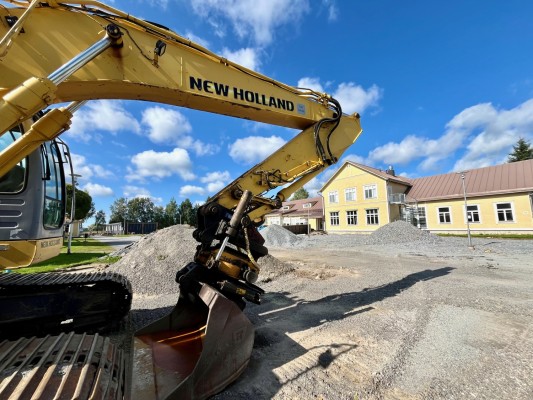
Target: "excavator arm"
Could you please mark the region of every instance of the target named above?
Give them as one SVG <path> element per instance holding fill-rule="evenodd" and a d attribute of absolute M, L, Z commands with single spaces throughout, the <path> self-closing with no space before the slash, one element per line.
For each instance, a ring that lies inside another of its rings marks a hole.
<path fill-rule="evenodd" d="M 46 114 L 26 133 L 0 154 L 0 176 L 41 144 L 56 137 L 66 130 L 77 102 L 98 99 L 122 99 L 152 101 L 302 130 L 293 139 L 210 198 L 198 211 L 198 226 L 193 236 L 199 242 L 193 261 L 178 271 L 176 277 L 180 289 L 179 301 L 171 314 L 135 334 L 133 373 L 146 375 L 151 364 L 153 380 L 133 380 L 132 398 L 205 398 L 220 391 L 243 371 L 250 357 L 253 341 L 254 329 L 242 312 L 246 300 L 259 304 L 264 291 L 255 285 L 260 271 L 256 260 L 268 253 L 256 228 L 267 214 L 278 207 L 294 192 L 337 161 L 361 133 L 358 114 L 346 116 L 337 101 L 327 94 L 289 86 L 227 60 L 160 25 L 142 20 L 96 1 L 76 1 L 72 2 L 7 0 L 19 7 L 10 8 L 0 7 L 0 98 L 0 134 L 7 132 L 36 113 L 55 104 L 72 101 L 73 105 L 54 110 Z M 169 354 L 186 361 L 169 363 Z"/>

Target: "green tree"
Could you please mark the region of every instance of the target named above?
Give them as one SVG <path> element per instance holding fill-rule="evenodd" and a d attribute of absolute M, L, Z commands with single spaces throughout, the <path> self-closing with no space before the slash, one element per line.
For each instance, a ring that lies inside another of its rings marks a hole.
<path fill-rule="evenodd" d="M 165 208 L 165 218 L 167 225 L 165 226 L 169 226 L 174 225 L 180 223 L 180 210 L 178 205 L 175 199 L 171 197 L 171 199 Z"/>
<path fill-rule="evenodd" d="M 185 224 L 194 225 L 196 221 L 196 212 L 194 209 L 193 205 L 189 199 L 187 198 L 180 204 L 179 209 L 180 213 L 182 217 L 182 223 Z"/>
<path fill-rule="evenodd" d="M 75 190 L 75 220 L 84 220 L 94 215 L 95 210 L 93 201 L 91 197 L 88 192 L 80 190 L 77 187 Z M 67 199 L 67 214 L 70 218 L 71 213 L 72 197 L 72 185 L 68 184 L 66 185 Z"/>
<path fill-rule="evenodd" d="M 292 200 L 298 200 L 305 199 L 309 198 L 309 194 L 307 190 L 303 187 L 302 187 L 295 192 L 292 197 Z"/>
<path fill-rule="evenodd" d="M 165 213 L 165 209 L 161 206 L 155 206 L 153 210 L 153 219 L 149 222 L 153 222 L 157 223 L 157 228 L 160 229 L 169 226 L 168 223 Z"/>
<path fill-rule="evenodd" d="M 508 159 L 508 163 L 526 160 L 533 159 L 533 148 L 531 147 L 529 142 L 522 138 L 520 138 L 517 143 L 517 144 L 513 146 L 513 152 L 510 153 Z"/>
<path fill-rule="evenodd" d="M 151 199 L 144 197 L 134 198 L 128 202 L 128 220 L 135 222 L 144 222 L 142 223 L 150 222 L 154 222 L 154 208 L 155 206 Z"/>
<path fill-rule="evenodd" d="M 113 202 L 113 203 L 110 207 L 111 214 L 109 222 L 112 223 L 128 221 L 128 200 L 122 197 Z"/>
<path fill-rule="evenodd" d="M 104 211 L 103 210 L 99 210 L 95 215 L 95 220 L 96 230 L 98 231 L 100 226 L 106 223 L 106 216 Z"/>

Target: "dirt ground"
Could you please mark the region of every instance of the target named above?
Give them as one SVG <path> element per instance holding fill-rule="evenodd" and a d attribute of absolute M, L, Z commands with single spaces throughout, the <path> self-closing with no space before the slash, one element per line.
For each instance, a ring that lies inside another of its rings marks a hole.
<path fill-rule="evenodd" d="M 271 249 L 269 253 L 279 259 L 296 263 L 297 271 L 262 286 L 267 292 L 261 306 L 249 305 L 245 311 L 256 327 L 256 337 L 251 362 L 242 376 L 215 399 L 533 399 L 533 289 L 531 253 L 510 256 L 488 250 L 465 255 L 424 254 L 424 252 L 399 252 L 314 249 Z"/>

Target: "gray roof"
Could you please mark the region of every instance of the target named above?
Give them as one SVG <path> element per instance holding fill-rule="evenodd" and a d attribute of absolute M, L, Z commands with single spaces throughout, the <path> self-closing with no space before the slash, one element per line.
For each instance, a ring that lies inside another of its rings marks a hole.
<path fill-rule="evenodd" d="M 465 171 L 465 180 L 466 192 L 468 197 L 475 197 L 510 193 L 533 192 L 533 160 L 528 160 L 517 162 L 504 164 Z M 414 179 L 410 181 L 412 186 L 407 193 L 409 199 L 420 201 L 428 201 L 442 199 L 463 197 L 463 191 L 461 173 L 449 173 Z"/>

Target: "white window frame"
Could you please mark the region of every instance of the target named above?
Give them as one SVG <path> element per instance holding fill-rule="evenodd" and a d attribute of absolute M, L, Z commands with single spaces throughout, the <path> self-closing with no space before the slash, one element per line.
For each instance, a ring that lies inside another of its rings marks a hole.
<path fill-rule="evenodd" d="M 330 203 L 335 204 L 339 202 L 338 191 L 332 191 L 328 193 L 328 198 Z"/>
<path fill-rule="evenodd" d="M 340 224 L 340 219 L 339 212 L 337 211 L 331 211 L 330 213 L 329 211 L 330 217 L 330 226 L 339 226 Z M 335 220 L 336 223 L 334 223 L 334 218 Z"/>
<path fill-rule="evenodd" d="M 449 206 L 444 206 L 440 207 L 437 207 L 437 219 L 440 225 L 441 224 L 452 224 L 453 222 L 451 210 L 451 207 Z M 446 221 L 442 222 L 441 219 L 441 209 L 445 209 L 445 208 L 449 210 L 446 212 L 442 211 L 443 215 L 447 215 L 446 214 L 449 216 L 449 221 Z"/>
<path fill-rule="evenodd" d="M 352 226 L 354 226 L 358 224 L 358 215 L 357 210 L 347 210 L 346 213 L 347 214 L 346 217 L 347 225 Z"/>
<path fill-rule="evenodd" d="M 480 224 L 482 223 L 481 218 L 480 206 L 477 204 L 468 204 L 465 206 L 463 206 L 464 210 L 464 220 L 466 224 L 468 216 L 471 212 L 472 214 L 472 219 L 467 221 L 470 223 L 476 224 Z M 476 211 L 468 211 L 469 206 L 470 207 L 476 207 Z M 477 215 L 478 221 L 474 221 L 474 214 L 477 213 Z"/>
<path fill-rule="evenodd" d="M 345 200 L 346 202 L 353 201 L 357 201 L 357 195 L 355 186 L 350 188 L 348 188 L 344 189 L 345 196 Z M 353 198 L 348 198 L 349 193 L 351 196 L 353 193 Z"/>
<path fill-rule="evenodd" d="M 282 210 L 289 210 L 290 208 L 290 206 L 284 206 L 283 205 Z"/>
<path fill-rule="evenodd" d="M 502 202 L 494 203 L 495 217 L 496 223 L 501 223 L 505 224 L 510 223 L 516 223 L 516 215 L 514 207 L 514 203 L 511 201 L 507 202 Z M 502 205 L 504 204 L 509 204 L 512 215 L 512 219 L 510 220 L 501 221 L 499 220 L 498 211 L 498 205 Z"/>
<path fill-rule="evenodd" d="M 425 206 L 419 206 L 418 209 L 418 218 L 417 222 L 418 226 L 416 226 L 420 229 L 426 229 L 427 227 L 427 215 L 426 211 L 427 211 Z M 423 218 L 425 222 L 425 223 L 423 226 L 420 222 L 421 218 Z M 420 215 L 423 214 L 423 216 Z"/>
<path fill-rule="evenodd" d="M 373 208 L 369 209 L 366 209 L 365 211 L 366 221 L 366 225 L 370 225 L 374 226 L 375 225 L 379 225 L 379 208 Z M 374 223 L 369 223 L 369 219 L 374 219 L 375 217 L 376 222 Z M 370 214 L 371 211 L 372 213 L 375 209 L 375 215 L 374 213 Z"/>
<path fill-rule="evenodd" d="M 311 208 L 312 204 L 310 203 L 304 203 L 302 207 L 302 208 L 306 209 L 307 208 Z"/>
<path fill-rule="evenodd" d="M 363 186 L 364 192 L 364 198 L 367 199 L 374 199 L 378 198 L 378 189 L 377 184 L 368 184 L 370 185 L 365 185 Z M 373 192 L 373 197 L 368 197 L 367 195 L 367 191 L 371 191 L 371 195 Z"/>

